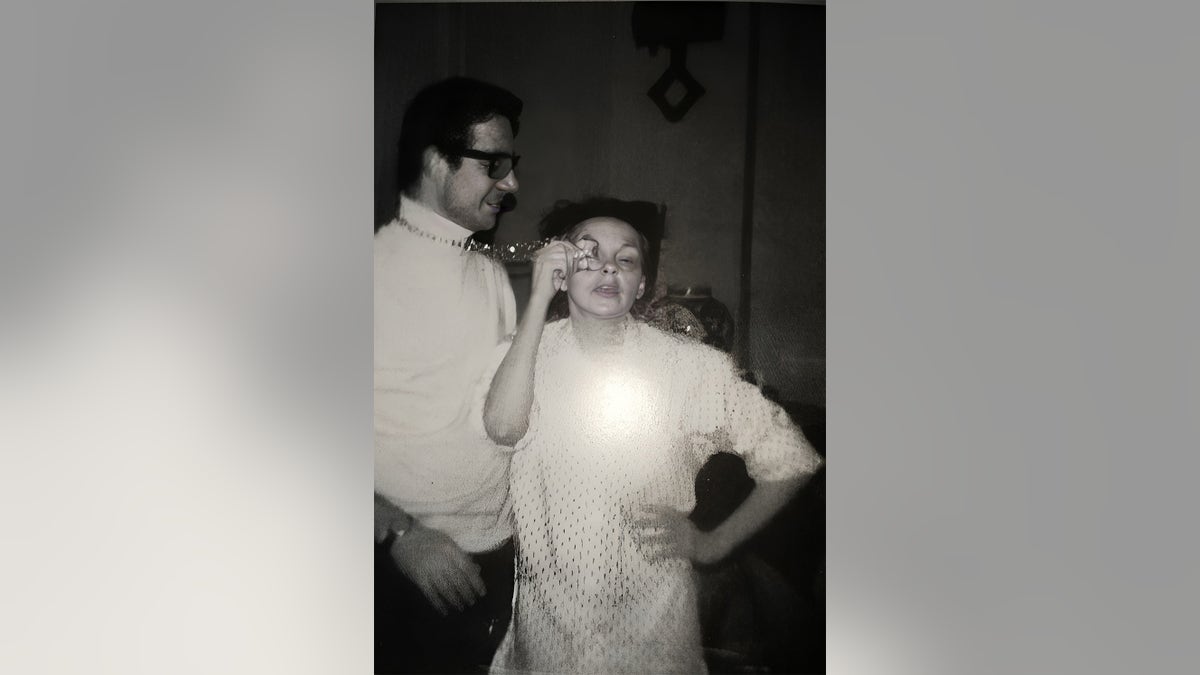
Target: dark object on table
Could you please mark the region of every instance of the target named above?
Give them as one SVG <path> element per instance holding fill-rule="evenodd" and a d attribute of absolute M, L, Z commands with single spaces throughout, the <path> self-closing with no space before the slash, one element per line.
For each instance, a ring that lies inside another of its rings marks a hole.
<path fill-rule="evenodd" d="M 700 322 L 706 333 L 703 342 L 726 352 L 732 350 L 735 325 L 731 313 L 724 304 L 712 296 L 710 287 L 706 285 L 696 285 L 683 287 L 669 287 L 667 295 L 661 302 L 677 303 L 689 310 Z"/>

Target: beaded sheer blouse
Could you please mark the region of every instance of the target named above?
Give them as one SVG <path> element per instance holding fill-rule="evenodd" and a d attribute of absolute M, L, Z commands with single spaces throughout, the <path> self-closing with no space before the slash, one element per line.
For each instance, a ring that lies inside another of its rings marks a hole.
<path fill-rule="evenodd" d="M 567 319 L 547 324 L 538 352 L 529 430 L 515 448 L 509 477 L 517 529 L 517 588 L 513 622 L 493 664 L 492 672 L 625 673 L 704 672 L 694 575 L 689 561 L 648 559 L 637 544 L 632 522 L 643 506 L 660 503 L 688 513 L 695 505 L 694 478 L 705 460 L 715 452 L 730 451 L 742 456 L 755 480 L 777 480 L 814 472 L 821 459 L 781 408 L 764 398 L 757 388 L 741 379 L 728 356 L 708 346 L 629 320 L 623 343 L 599 355 L 582 352 Z M 493 358 L 497 366 L 506 348 L 502 345 Z"/>

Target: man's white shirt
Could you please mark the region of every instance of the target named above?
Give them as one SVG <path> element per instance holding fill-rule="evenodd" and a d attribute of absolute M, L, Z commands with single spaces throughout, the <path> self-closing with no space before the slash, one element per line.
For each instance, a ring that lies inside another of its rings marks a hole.
<path fill-rule="evenodd" d="M 464 240 L 473 233 L 402 196 L 400 214 L 410 225 L 442 241 L 416 234 L 395 221 L 378 230 L 374 240 L 374 378 L 375 490 L 415 517 L 424 525 L 447 533 L 467 552 L 491 551 L 511 536 L 511 507 L 508 501 L 508 454 L 489 440 L 482 426 L 481 413 L 496 346 L 516 329 L 516 304 L 504 266 L 484 256 L 446 243 Z"/>

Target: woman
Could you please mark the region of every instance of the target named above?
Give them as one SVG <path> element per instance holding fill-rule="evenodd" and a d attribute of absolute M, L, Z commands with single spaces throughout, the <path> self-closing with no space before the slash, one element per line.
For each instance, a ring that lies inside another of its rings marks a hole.
<path fill-rule="evenodd" d="M 604 202 L 534 259 L 529 303 L 510 346 L 506 346 L 484 403 L 483 426 L 494 442 L 515 449 L 510 477 L 517 533 L 517 583 L 512 624 L 492 664 L 493 672 L 530 671 L 597 673 L 705 672 L 692 564 L 710 564 L 723 558 L 765 524 L 822 462 L 784 411 L 740 378 L 726 355 L 697 342 L 665 333 L 630 316 L 632 307 L 646 292 L 647 239 L 630 223 L 608 214 Z M 723 450 L 741 454 L 757 484 L 747 499 L 716 529 L 701 533 L 686 516 L 694 505 L 693 481 L 706 458 Z M 559 291 L 566 291 L 569 318 L 546 324 L 546 310 Z"/>

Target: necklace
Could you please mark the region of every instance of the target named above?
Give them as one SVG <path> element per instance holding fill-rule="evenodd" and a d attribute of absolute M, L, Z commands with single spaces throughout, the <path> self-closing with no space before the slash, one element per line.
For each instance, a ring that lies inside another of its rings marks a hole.
<path fill-rule="evenodd" d="M 459 240 L 446 237 L 440 237 L 427 232 L 411 224 L 401 216 L 397 221 L 401 226 L 417 235 L 454 248 L 459 248 L 466 252 L 477 252 L 503 263 L 520 262 L 527 262 L 532 260 L 533 254 L 551 240 L 550 238 L 532 241 L 519 242 L 498 246 L 478 242 L 471 237 Z"/>
<path fill-rule="evenodd" d="M 406 229 L 420 236 L 442 244 L 446 244 L 456 248 L 462 248 L 465 250 L 472 250 L 476 243 L 469 237 L 459 240 L 434 235 L 409 223 L 405 218 L 400 217 L 397 222 Z"/>

